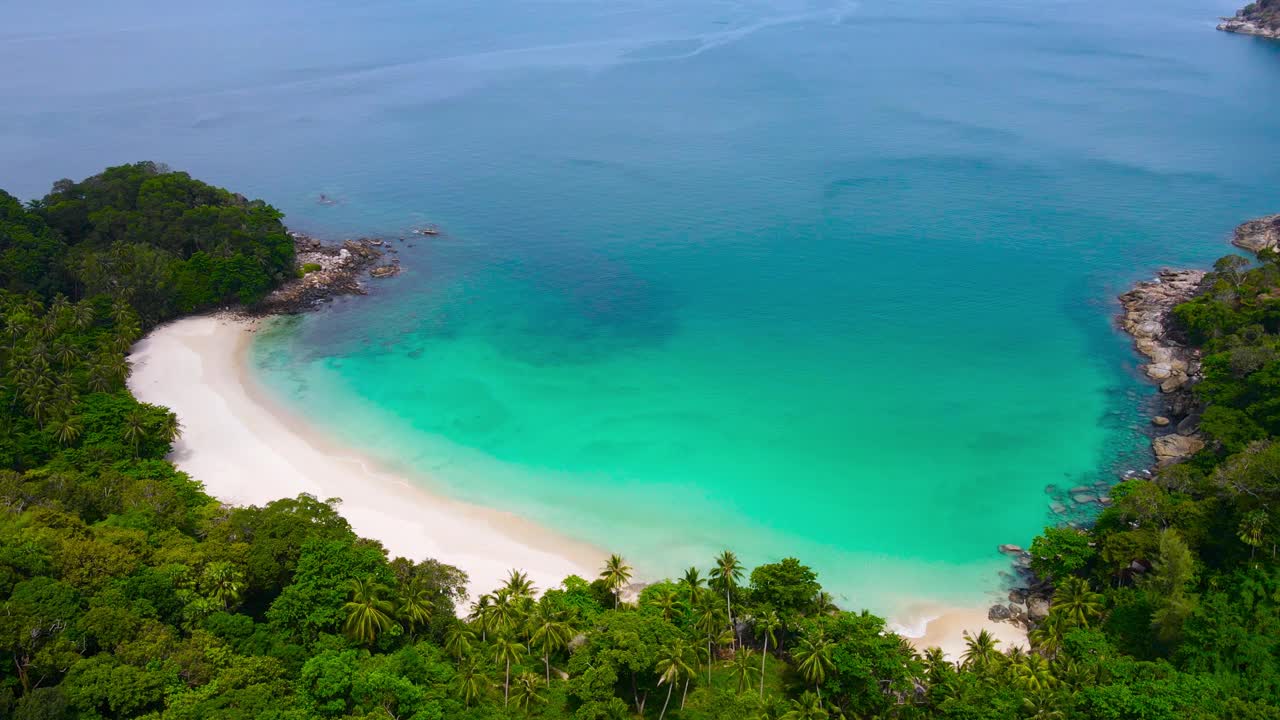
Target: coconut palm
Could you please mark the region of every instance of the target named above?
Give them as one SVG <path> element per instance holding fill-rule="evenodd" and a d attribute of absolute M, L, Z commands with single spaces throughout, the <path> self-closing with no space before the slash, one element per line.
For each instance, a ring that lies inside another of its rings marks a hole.
<path fill-rule="evenodd" d="M 460 664 L 454 679 L 456 692 L 460 698 L 464 700 L 465 707 L 469 709 L 470 704 L 482 695 L 485 685 L 483 672 L 475 661 L 468 661 Z"/>
<path fill-rule="evenodd" d="M 372 579 L 353 579 L 348 584 L 351 599 L 345 604 L 343 609 L 346 615 L 344 630 L 350 637 L 368 646 L 375 641 L 378 633 L 388 629 L 393 625 L 391 616 L 394 610 L 392 602 L 383 597 L 387 590 L 385 586 Z"/>
<path fill-rule="evenodd" d="M 788 711 L 782 716 L 781 720 L 826 720 L 830 719 L 830 714 L 824 706 L 821 697 L 806 691 L 800 698 L 791 700 Z"/>
<path fill-rule="evenodd" d="M 64 445 L 70 445 L 82 435 L 82 424 L 80 419 L 75 416 L 65 415 L 53 423 L 52 429 L 57 440 Z"/>
<path fill-rule="evenodd" d="M 1062 612 L 1067 622 L 1072 626 L 1089 627 L 1090 622 L 1100 617 L 1103 612 L 1103 598 L 1101 594 L 1091 591 L 1086 580 L 1071 575 L 1059 582 L 1053 600 L 1053 609 Z"/>
<path fill-rule="evenodd" d="M 209 563 L 202 572 L 201 583 L 214 601 L 220 604 L 223 609 L 227 609 L 238 603 L 242 597 L 245 586 L 243 574 L 231 562 L 220 561 Z"/>
<path fill-rule="evenodd" d="M 621 589 L 628 583 L 632 576 L 632 569 L 619 554 L 613 554 L 608 559 L 600 574 L 600 578 L 604 581 L 605 585 L 615 595 L 615 610 L 619 604 Z"/>
<path fill-rule="evenodd" d="M 1251 548 L 1250 561 L 1254 559 L 1257 548 L 1263 544 L 1265 530 L 1268 523 L 1268 517 L 1266 511 L 1258 509 L 1245 514 L 1239 523 L 1237 537 Z"/>
<path fill-rule="evenodd" d="M 730 626 L 736 628 L 733 617 L 732 608 L 731 593 L 743 576 L 742 566 L 736 555 L 728 550 L 724 550 L 715 560 L 715 565 L 711 571 L 711 578 L 724 589 L 728 621 Z"/>
<path fill-rule="evenodd" d="M 523 607 L 503 588 L 493 595 L 492 603 L 487 609 L 488 622 L 487 629 L 497 634 L 513 634 L 521 622 L 523 614 Z"/>
<path fill-rule="evenodd" d="M 503 588 L 513 599 L 518 600 L 532 599 L 536 592 L 536 588 L 526 574 L 515 569 L 511 569 L 507 581 Z"/>
<path fill-rule="evenodd" d="M 679 584 L 686 586 L 689 590 L 691 601 L 695 599 L 701 589 L 704 582 L 697 567 L 691 565 L 684 573 Z"/>
<path fill-rule="evenodd" d="M 658 720 L 663 720 L 669 704 L 672 692 L 676 684 L 683 678 L 687 680 L 695 672 L 689 662 L 691 652 L 684 638 L 677 638 L 672 644 L 662 648 L 655 670 L 659 675 L 658 685 L 668 684 L 668 691 Z"/>
<path fill-rule="evenodd" d="M 967 630 L 963 634 L 966 644 L 966 649 L 962 656 L 962 662 L 966 668 L 985 669 L 999 654 L 996 648 L 1000 641 L 993 636 L 984 628 L 976 636 L 970 635 Z"/>
<path fill-rule="evenodd" d="M 1056 682 L 1047 660 L 1039 654 L 1030 653 L 1011 666 L 1013 677 L 1018 684 L 1032 693 L 1039 693 L 1049 690 Z"/>
<path fill-rule="evenodd" d="M 954 669 L 954 665 L 947 659 L 944 651 L 939 647 L 928 647 L 924 653 L 923 658 L 927 677 L 931 685 L 939 685 Z"/>
<path fill-rule="evenodd" d="M 531 672 L 524 672 L 517 676 L 512 686 L 511 699 L 516 708 L 528 713 L 531 706 L 547 702 L 545 698 L 538 694 L 539 686 L 537 675 Z"/>
<path fill-rule="evenodd" d="M 1048 657 L 1054 657 L 1061 648 L 1066 632 L 1070 629 L 1063 613 L 1058 608 L 1054 608 L 1043 622 L 1028 634 L 1028 638 L 1035 649 L 1040 653 Z"/>
<path fill-rule="evenodd" d="M 416 578 L 401 587 L 396 608 L 396 614 L 398 618 L 408 628 L 411 642 L 419 627 L 428 625 L 431 619 L 434 608 L 434 594 L 420 579 Z"/>
<path fill-rule="evenodd" d="M 550 671 L 549 658 L 551 653 L 568 646 L 571 637 L 572 631 L 563 612 L 552 610 L 548 605 L 539 605 L 535 613 L 530 620 L 531 631 L 530 638 L 531 645 L 540 649 L 543 655 L 546 678 L 546 684 L 550 686 Z"/>
<path fill-rule="evenodd" d="M 665 587 L 658 591 L 657 594 L 648 602 L 660 612 L 665 620 L 671 621 L 681 605 L 678 592 L 673 587 Z"/>
<path fill-rule="evenodd" d="M 769 610 L 754 621 L 756 636 L 763 639 L 763 650 L 761 654 L 760 679 L 760 697 L 763 699 L 765 671 L 765 665 L 768 655 L 770 643 L 777 644 L 776 631 L 781 628 L 781 621 L 775 611 Z"/>
<path fill-rule="evenodd" d="M 763 675 L 761 669 L 756 667 L 753 650 L 742 648 L 735 653 L 730 666 L 733 675 L 737 681 L 737 693 L 741 694 L 745 686 L 759 675 L 763 687 Z"/>
<path fill-rule="evenodd" d="M 1024 697 L 1023 706 L 1026 711 L 1028 720 L 1061 720 L 1066 716 L 1059 708 L 1061 701 L 1049 692 L 1042 691 Z"/>
<path fill-rule="evenodd" d="M 714 655 L 712 649 L 717 633 L 723 626 L 723 616 L 719 607 L 709 600 L 700 604 L 695 620 L 695 629 L 707 637 L 706 651 L 707 659 L 707 670 L 708 688 L 711 684 L 711 673 Z"/>
<path fill-rule="evenodd" d="M 834 647 L 820 630 L 802 638 L 796 649 L 792 654 L 796 661 L 796 666 L 806 681 L 813 684 L 818 697 L 821 698 L 820 687 L 833 667 L 833 662 L 832 658 Z"/>
<path fill-rule="evenodd" d="M 92 305 L 86 301 L 82 301 L 74 305 L 71 311 L 71 321 L 74 328 L 79 331 L 83 331 L 89 328 L 93 323 L 95 319 L 95 314 Z"/>
<path fill-rule="evenodd" d="M 175 413 L 166 413 L 160 425 L 159 432 L 159 436 L 167 443 L 171 445 L 177 441 L 181 435 L 182 427 Z"/>
<path fill-rule="evenodd" d="M 148 435 L 148 430 L 145 424 L 145 417 L 139 409 L 135 409 L 127 413 L 124 419 L 123 430 L 123 438 L 126 443 L 130 444 L 136 457 L 138 453 L 140 443 L 146 439 Z"/>
<path fill-rule="evenodd" d="M 508 704 L 510 696 L 510 675 L 512 662 L 519 663 L 526 651 L 525 646 L 517 642 L 507 634 L 501 634 L 496 637 L 494 643 L 495 662 L 501 665 L 505 664 L 504 687 L 504 707 Z"/>
<path fill-rule="evenodd" d="M 487 641 L 487 633 L 490 629 L 490 623 L 492 619 L 489 613 L 494 597 L 490 594 L 481 594 L 476 601 L 471 604 L 467 618 L 471 622 L 480 628 L 482 642 Z"/>
<path fill-rule="evenodd" d="M 445 650 L 454 657 L 459 660 L 470 654 L 475 637 L 475 632 L 465 625 L 460 623 L 455 623 L 445 635 Z"/>
<path fill-rule="evenodd" d="M 825 591 L 818 591 L 813 598 L 814 610 L 817 615 L 828 615 L 838 610 L 834 602 L 833 596 L 829 593 Z"/>

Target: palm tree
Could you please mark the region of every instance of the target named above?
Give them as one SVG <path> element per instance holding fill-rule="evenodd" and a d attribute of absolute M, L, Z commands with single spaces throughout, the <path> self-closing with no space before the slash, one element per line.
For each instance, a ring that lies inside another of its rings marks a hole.
<path fill-rule="evenodd" d="M 825 591 L 818 591 L 813 598 L 815 613 L 819 615 L 827 615 L 838 610 L 834 602 L 834 599 L 831 594 Z"/>
<path fill-rule="evenodd" d="M 743 576 L 742 565 L 734 553 L 725 549 L 715 560 L 716 565 L 711 572 L 711 576 L 724 590 L 729 625 L 736 630 L 732 612 L 731 593 Z"/>
<path fill-rule="evenodd" d="M 224 611 L 240 601 L 245 585 L 242 573 L 230 562 L 220 561 L 211 563 L 204 568 L 202 579 L 203 583 L 211 597 L 214 601 L 220 603 Z"/>
<path fill-rule="evenodd" d="M 984 628 L 975 636 L 970 635 L 967 630 L 963 633 L 966 643 L 966 649 L 962 656 L 962 660 L 965 667 L 983 669 L 999 654 L 995 647 L 1001 642 L 993 636 Z"/>
<path fill-rule="evenodd" d="M 1238 538 L 1251 548 L 1250 561 L 1254 559 L 1257 548 L 1263 544 L 1265 530 L 1268 523 L 1267 511 L 1259 509 L 1245 514 L 1240 521 L 1238 528 Z"/>
<path fill-rule="evenodd" d="M 145 418 L 140 409 L 133 409 L 124 417 L 123 436 L 124 440 L 132 446 L 135 457 L 137 456 L 140 443 L 147 438 L 148 432 L 145 423 Z"/>
<path fill-rule="evenodd" d="M 505 589 L 501 589 L 493 597 L 492 605 L 487 608 L 487 628 L 498 634 L 511 634 L 520 624 L 522 609 Z"/>
<path fill-rule="evenodd" d="M 947 659 L 944 651 L 939 647 L 931 647 L 926 649 L 923 657 L 926 670 L 926 675 L 931 685 L 939 685 L 954 669 L 954 665 Z"/>
<path fill-rule="evenodd" d="M 690 650 L 683 638 L 677 638 L 672 644 L 663 648 L 655 668 L 659 675 L 659 688 L 663 683 L 668 684 L 668 692 L 661 711 L 659 720 L 663 720 L 669 704 L 673 688 L 682 677 L 686 679 L 691 676 L 694 672 L 688 661 Z"/>
<path fill-rule="evenodd" d="M 1028 720 L 1061 720 L 1066 716 L 1059 708 L 1061 701 L 1051 693 L 1042 691 L 1024 697 L 1023 706 L 1027 713 Z"/>
<path fill-rule="evenodd" d="M 761 656 L 760 679 L 760 697 L 763 698 L 765 671 L 765 663 L 767 659 L 770 643 L 777 645 L 776 632 L 781 626 L 781 621 L 775 611 L 770 610 L 755 620 L 755 630 L 757 637 L 763 638 L 763 650 Z"/>
<path fill-rule="evenodd" d="M 434 593 L 426 587 L 420 579 L 415 578 L 401 588 L 396 613 L 401 622 L 407 626 L 412 641 L 418 627 L 427 625 L 430 621 L 434 607 Z"/>
<path fill-rule="evenodd" d="M 671 621 L 681 605 L 678 593 L 675 588 L 669 587 L 665 587 L 659 591 L 650 601 L 651 605 L 659 610 L 665 620 Z"/>
<path fill-rule="evenodd" d="M 1038 693 L 1048 690 L 1056 683 L 1047 660 L 1039 654 L 1031 653 L 1022 658 L 1021 662 L 1012 665 L 1012 674 L 1018 684 L 1032 693 Z"/>
<path fill-rule="evenodd" d="M 511 697 L 515 707 L 528 713 L 529 708 L 536 704 L 545 703 L 546 699 L 538 694 L 539 687 L 536 674 L 529 672 L 524 672 L 516 677 L 512 690 Z"/>
<path fill-rule="evenodd" d="M 818 697 L 821 698 L 820 686 L 825 680 L 827 675 L 833 668 L 832 656 L 834 647 L 830 641 L 826 639 L 821 631 L 817 631 L 813 635 L 802 638 L 793 655 L 797 663 L 797 668 L 809 683 L 813 684 Z"/>
<path fill-rule="evenodd" d="M 717 631 L 723 627 L 719 608 L 711 602 L 702 602 L 695 621 L 695 629 L 707 636 L 707 666 L 708 688 L 711 684 L 711 672 L 714 658 L 712 647 Z"/>
<path fill-rule="evenodd" d="M 510 695 L 510 673 L 512 662 L 518 663 L 526 651 L 525 646 L 517 642 L 507 634 L 497 635 L 494 642 L 495 662 L 505 665 L 504 688 L 504 707 L 508 704 Z"/>
<path fill-rule="evenodd" d="M 684 573 L 679 583 L 689 588 L 691 602 L 695 599 L 701 589 L 703 582 L 697 567 L 691 565 Z"/>
<path fill-rule="evenodd" d="M 175 413 L 170 412 L 165 414 L 160 426 L 160 437 L 167 443 L 171 445 L 176 442 L 181 435 L 182 427 Z"/>
<path fill-rule="evenodd" d="M 532 632 L 530 636 L 531 644 L 538 647 L 543 653 L 547 687 L 550 687 L 549 657 L 551 653 L 567 646 L 571 638 L 571 628 L 565 620 L 564 612 L 552 610 L 548 605 L 539 605 L 537 611 L 531 619 Z"/>
<path fill-rule="evenodd" d="M 345 604 L 343 608 L 347 618 L 343 628 L 349 636 L 364 644 L 371 644 L 376 640 L 377 634 L 390 628 L 392 624 L 391 614 L 394 610 L 393 604 L 382 597 L 387 588 L 373 579 L 354 579 L 349 582 L 351 600 Z"/>
<path fill-rule="evenodd" d="M 821 697 L 806 691 L 800 698 L 791 700 L 789 710 L 782 716 L 781 720 L 828 720 L 830 714 L 824 706 Z"/>
<path fill-rule="evenodd" d="M 756 667 L 753 655 L 754 651 L 742 647 L 735 653 L 731 666 L 732 674 L 737 680 L 737 693 L 741 694 L 745 685 L 759 674 L 762 686 L 763 687 L 763 675 L 761 669 Z"/>
<path fill-rule="evenodd" d="M 615 594 L 615 610 L 619 603 L 621 588 L 627 584 L 632 576 L 632 568 L 626 564 L 623 558 L 617 554 L 613 554 L 608 559 L 599 577 L 604 580 L 606 587 Z"/>
<path fill-rule="evenodd" d="M 464 624 L 458 623 L 452 626 L 445 636 L 445 650 L 458 660 L 470 654 L 472 645 L 475 639 L 475 633 Z"/>
<path fill-rule="evenodd" d="M 1028 638 L 1037 651 L 1044 655 L 1051 657 L 1055 656 L 1061 647 L 1066 633 L 1069 629 L 1063 613 L 1055 607 L 1040 625 L 1028 634 Z"/>
<path fill-rule="evenodd" d="M 465 707 L 469 709 L 470 703 L 482 695 L 485 686 L 483 673 L 474 661 L 468 661 L 459 665 L 455 678 L 456 689 L 459 695 L 464 701 Z"/>
<path fill-rule="evenodd" d="M 482 642 L 487 641 L 487 632 L 490 628 L 491 617 L 489 613 L 493 600 L 493 596 L 489 594 L 482 594 L 476 601 L 471 604 L 468 616 L 468 620 L 477 625 L 480 629 Z"/>
<path fill-rule="evenodd" d="M 93 323 L 95 319 L 95 314 L 92 305 L 85 300 L 75 304 L 71 311 L 71 319 L 73 327 L 79 331 L 83 331 L 89 328 Z"/>
<path fill-rule="evenodd" d="M 1091 621 L 1101 616 L 1103 611 L 1103 597 L 1099 593 L 1091 592 L 1087 580 L 1069 575 L 1059 583 L 1053 599 L 1053 608 L 1063 613 L 1070 625 L 1088 628 Z"/>
<path fill-rule="evenodd" d="M 79 418 L 75 416 L 65 415 L 59 420 L 55 421 L 52 428 L 55 436 L 62 445 L 70 445 L 82 435 L 82 424 Z"/>
<path fill-rule="evenodd" d="M 503 589 L 514 599 L 518 600 L 531 599 L 536 592 L 536 588 L 526 574 L 515 569 L 511 569 L 509 573 L 508 579 Z"/>

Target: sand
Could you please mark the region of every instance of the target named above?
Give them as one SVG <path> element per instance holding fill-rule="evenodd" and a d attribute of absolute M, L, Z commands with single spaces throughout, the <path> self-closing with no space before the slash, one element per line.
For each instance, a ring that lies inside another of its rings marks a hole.
<path fill-rule="evenodd" d="M 158 327 L 132 349 L 129 387 L 138 399 L 172 409 L 184 428 L 170 458 L 179 469 L 203 483 L 207 492 L 228 504 L 261 504 L 306 492 L 319 498 L 341 498 L 340 511 L 359 535 L 380 541 L 391 555 L 418 560 L 431 557 L 468 572 L 472 597 L 499 586 L 513 567 L 526 572 L 540 590 L 555 587 L 569 574 L 595 578 L 606 553 L 508 513 L 471 505 L 429 492 L 411 480 L 386 470 L 274 402 L 248 372 L 247 347 L 258 322 L 229 314 L 186 318 Z M 921 650 L 936 645 L 957 661 L 964 650 L 964 633 L 989 629 L 1001 642 L 1001 649 L 1026 644 L 1025 632 L 1011 625 L 988 621 L 985 608 L 959 608 L 907 605 L 889 625 Z"/>
<path fill-rule="evenodd" d="M 170 458 L 179 469 L 203 483 L 208 494 L 230 504 L 261 505 L 276 499 L 307 493 L 319 498 L 341 498 L 340 511 L 358 535 L 379 540 L 391 555 L 418 560 L 430 557 L 463 569 L 470 577 L 470 593 L 488 592 L 502 583 L 511 568 L 523 569 L 540 590 L 556 586 L 571 573 L 594 579 L 605 553 L 547 531 L 511 514 L 465 504 L 427 492 L 310 427 L 269 400 L 247 372 L 246 351 L 256 322 L 232 316 L 202 316 L 178 320 L 157 328 L 135 346 L 129 357 L 132 369 L 128 385 L 139 400 L 168 407 L 176 414 L 184 430 Z"/>

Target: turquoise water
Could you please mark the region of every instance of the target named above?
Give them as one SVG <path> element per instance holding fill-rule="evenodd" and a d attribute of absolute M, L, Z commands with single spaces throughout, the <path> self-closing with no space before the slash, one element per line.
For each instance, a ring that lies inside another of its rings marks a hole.
<path fill-rule="evenodd" d="M 1111 325 L 1113 295 L 1163 264 L 1211 262 L 1238 220 L 1277 209 L 1280 45 L 1213 32 L 1212 23 L 1235 3 L 1177 1 L 1133 10 L 1100 2 L 763 2 L 655 1 L 280 3 L 265 10 L 238 0 L 196 12 L 143 1 L 62 17 L 57 8 L 21 8 L 0 35 L 0 64 L 23 69 L 0 78 L 0 185 L 25 197 L 43 193 L 51 177 L 88 175 L 106 164 L 151 157 L 274 202 L 294 227 L 326 237 L 374 233 L 393 238 L 407 271 L 359 299 L 276 325 L 253 346 L 254 371 L 292 407 L 440 492 L 529 516 L 573 537 L 626 555 L 648 576 L 671 573 L 731 546 L 751 564 L 797 554 L 849 605 L 892 611 L 911 598 L 974 602 L 999 582 L 998 542 L 1026 543 L 1051 518 L 1045 487 L 1104 482 L 1145 461 L 1142 406 L 1151 391 L 1131 374 L 1134 359 Z M 429 220 L 448 233 L 429 241 L 406 232 Z"/>

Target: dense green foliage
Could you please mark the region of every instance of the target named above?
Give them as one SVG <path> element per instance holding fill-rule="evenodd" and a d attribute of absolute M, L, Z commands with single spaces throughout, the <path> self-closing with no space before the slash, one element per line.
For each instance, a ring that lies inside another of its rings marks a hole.
<path fill-rule="evenodd" d="M 1032 544 L 1033 568 L 1057 585 L 1052 610 L 1031 634 L 1032 649 L 1002 648 L 985 632 L 969 637 L 968 650 L 954 664 L 934 648 L 920 654 L 873 615 L 836 609 L 812 569 L 792 557 L 747 570 L 730 551 L 631 596 L 627 560 L 611 556 L 594 579 L 570 577 L 554 588 L 535 588 L 519 571 L 457 618 L 454 605 L 465 601 L 466 574 L 439 561 L 390 558 L 379 543 L 355 536 L 334 502 L 303 496 L 256 507 L 225 507 L 164 459 L 181 428 L 170 412 L 138 403 L 127 391 L 124 354 L 148 320 L 199 305 L 183 270 L 217 258 L 265 272 L 216 297 L 220 303 L 252 286 L 247 299 L 269 287 L 283 258 L 275 212 L 148 165 L 114 169 L 80 185 L 64 183 L 30 212 L 3 196 L 0 310 L 0 660 L 0 717 L 34 718 L 566 718 L 740 719 L 913 718 L 1280 719 L 1280 582 L 1276 554 L 1280 455 L 1269 375 L 1280 373 L 1280 269 L 1269 259 L 1252 271 L 1236 260 L 1220 263 L 1209 294 L 1177 310 L 1179 319 L 1206 349 L 1205 430 L 1213 443 L 1193 461 L 1118 485 L 1093 529 L 1050 528 Z M 220 230 L 190 235 L 204 217 Z"/>
<path fill-rule="evenodd" d="M 82 182 L 58 181 L 48 195 L 24 208 L 8 194 L 0 193 L 0 287 L 19 294 L 32 291 L 48 302 L 58 293 L 72 299 L 101 295 L 129 301 L 147 325 L 178 314 L 231 302 L 250 303 L 260 299 L 293 269 L 293 244 L 281 222 L 280 212 L 260 201 L 252 201 L 150 162 L 111 168 Z"/>

